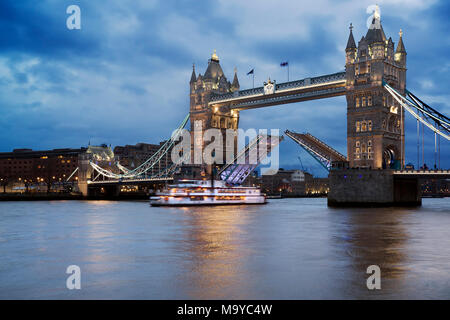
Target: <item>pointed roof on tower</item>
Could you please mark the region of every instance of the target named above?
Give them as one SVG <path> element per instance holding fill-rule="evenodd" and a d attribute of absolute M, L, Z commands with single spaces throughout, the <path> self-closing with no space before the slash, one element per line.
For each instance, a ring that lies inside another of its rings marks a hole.
<path fill-rule="evenodd" d="M 195 68 L 195 64 L 193 64 L 193 68 L 191 78 L 190 83 L 194 83 L 196 80 Z"/>
<path fill-rule="evenodd" d="M 222 69 L 219 63 L 219 59 L 216 53 L 216 49 L 212 55 L 210 60 L 209 60 L 207 69 L 204 74 L 203 79 L 208 80 L 212 80 L 216 81 L 220 78 L 224 76 L 223 70 Z"/>
<path fill-rule="evenodd" d="M 239 89 L 240 87 L 240 86 L 237 75 L 237 68 L 235 68 L 234 71 L 234 76 L 233 81 L 231 87 L 232 85 L 232 89 L 233 88 Z"/>
<path fill-rule="evenodd" d="M 398 44 L 396 51 L 396 53 L 406 53 L 406 51 L 402 38 L 403 33 L 401 29 L 400 30 L 399 34 L 400 36 Z"/>
<path fill-rule="evenodd" d="M 351 22 L 350 24 L 350 28 L 349 26 L 350 32 L 346 48 L 346 50 L 352 49 L 356 49 L 356 44 L 353 35 L 352 31 L 353 27 Z"/>
<path fill-rule="evenodd" d="M 384 42 L 386 41 L 386 37 L 383 28 L 381 24 L 381 20 L 380 11 L 378 5 L 377 5 L 374 13 L 371 25 L 370 25 L 365 38 L 368 43 L 370 44 L 378 42 Z"/>

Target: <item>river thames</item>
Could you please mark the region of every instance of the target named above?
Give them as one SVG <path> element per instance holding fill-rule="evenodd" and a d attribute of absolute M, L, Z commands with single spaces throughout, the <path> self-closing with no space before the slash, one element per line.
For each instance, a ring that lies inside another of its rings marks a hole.
<path fill-rule="evenodd" d="M 413 209 L 401 208 L 329 209 L 324 198 L 305 199 L 278 199 L 262 206 L 230 206 L 195 208 L 153 208 L 146 202 L 84 201 L 0 202 L 0 299 L 450 299 L 450 199 L 423 199 L 423 207 Z M 66 267 L 77 264 L 81 269 L 81 290 L 67 290 L 66 285 Z M 365 272 L 369 265 L 378 265 L 381 269 L 381 290 L 367 290 L 366 280 L 370 275 Z"/>

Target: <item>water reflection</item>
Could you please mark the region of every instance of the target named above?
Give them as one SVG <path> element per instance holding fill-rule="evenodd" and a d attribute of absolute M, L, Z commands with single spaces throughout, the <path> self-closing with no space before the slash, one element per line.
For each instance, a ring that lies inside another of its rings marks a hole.
<path fill-rule="evenodd" d="M 406 278 L 409 260 L 407 248 L 410 237 L 407 227 L 409 213 L 407 209 L 397 208 L 384 209 L 368 208 L 366 209 L 338 209 L 334 210 L 336 226 L 338 226 L 334 233 L 333 241 L 335 246 L 343 257 L 349 261 L 346 272 L 352 285 L 345 284 L 344 290 L 352 297 L 361 298 L 368 298 L 368 290 L 366 286 L 366 279 L 371 275 L 366 273 L 367 267 L 371 265 L 378 265 L 381 270 L 382 288 L 384 297 L 395 288 L 402 287 Z M 377 291 L 373 291 L 373 296 L 377 296 Z"/>
<path fill-rule="evenodd" d="M 265 206 L 189 208 L 150 208 L 147 202 L 77 202 L 0 203 L 0 257 L 0 298 L 135 299 L 280 299 L 432 298 L 448 299 L 450 295 L 450 239 L 448 229 L 450 222 L 450 202 L 446 199 L 428 199 L 420 209 L 327 209 L 326 199 L 279 199 Z M 73 263 L 79 265 L 83 271 L 83 290 L 75 293 L 65 288 L 66 268 Z M 371 264 L 380 265 L 382 274 L 381 290 L 368 291 L 366 269 Z"/>
<path fill-rule="evenodd" d="M 181 244 L 177 243 L 177 250 L 181 250 L 186 257 L 184 267 L 186 272 L 182 276 L 186 284 L 182 286 L 188 289 L 187 295 L 194 299 L 218 299 L 233 296 L 241 290 L 236 290 L 243 282 L 243 275 L 239 272 L 242 268 L 243 261 L 249 253 L 249 250 L 242 246 L 242 242 L 251 212 L 234 206 L 224 206 L 220 207 L 213 207 L 197 208 L 193 210 L 185 210 L 186 219 L 184 220 L 186 233 Z"/>

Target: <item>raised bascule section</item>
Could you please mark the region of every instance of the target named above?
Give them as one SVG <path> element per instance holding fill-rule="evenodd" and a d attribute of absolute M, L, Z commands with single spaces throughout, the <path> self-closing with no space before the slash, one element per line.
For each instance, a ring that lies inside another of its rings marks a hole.
<path fill-rule="evenodd" d="M 224 181 L 231 185 L 241 185 L 245 180 L 253 171 L 284 138 L 283 136 L 275 136 L 263 134 L 258 134 L 256 138 L 249 142 L 236 156 L 232 163 L 224 165 L 223 167 L 219 172 L 219 177 Z"/>
<path fill-rule="evenodd" d="M 340 161 L 341 162 L 346 162 L 347 158 L 336 150 L 317 138 L 312 135 L 308 133 L 298 133 L 287 130 L 286 129 L 285 134 L 298 144 L 323 166 L 326 170 L 330 171 L 332 166 L 332 162 Z"/>

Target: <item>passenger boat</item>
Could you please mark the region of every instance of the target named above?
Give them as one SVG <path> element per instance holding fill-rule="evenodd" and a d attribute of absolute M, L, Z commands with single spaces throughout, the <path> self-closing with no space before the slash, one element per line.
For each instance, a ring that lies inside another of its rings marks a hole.
<path fill-rule="evenodd" d="M 230 186 L 221 180 L 182 180 L 181 183 L 174 185 L 169 185 L 167 189 L 156 193 L 155 196 L 150 197 L 150 204 L 153 206 L 188 206 L 211 205 L 227 205 L 250 204 L 266 204 L 266 194 L 262 194 L 259 188 L 255 187 Z"/>

